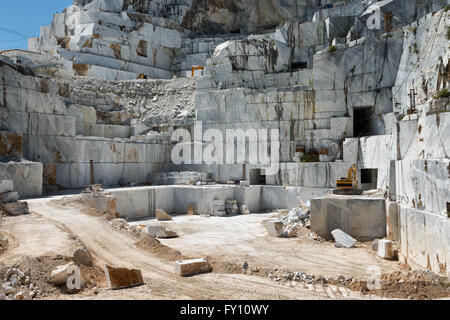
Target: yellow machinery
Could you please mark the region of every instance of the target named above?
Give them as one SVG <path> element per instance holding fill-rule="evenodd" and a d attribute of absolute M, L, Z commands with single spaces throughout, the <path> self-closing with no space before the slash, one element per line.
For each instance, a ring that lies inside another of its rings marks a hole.
<path fill-rule="evenodd" d="M 358 188 L 357 175 L 357 167 L 358 166 L 354 165 L 348 170 L 348 174 L 346 178 L 342 178 L 338 180 L 337 181 L 337 189 L 332 193 L 339 195 L 361 195 L 363 194 L 363 190 Z"/>

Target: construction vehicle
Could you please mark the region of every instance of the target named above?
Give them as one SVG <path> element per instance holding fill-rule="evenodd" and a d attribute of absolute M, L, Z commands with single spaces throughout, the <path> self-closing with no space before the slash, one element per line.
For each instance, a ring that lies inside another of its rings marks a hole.
<path fill-rule="evenodd" d="M 193 79 L 195 75 L 195 71 L 197 70 L 201 70 L 203 74 L 205 67 L 201 66 L 193 66 L 192 69 L 192 77 Z"/>
<path fill-rule="evenodd" d="M 361 195 L 363 194 L 363 190 L 358 188 L 357 173 L 357 167 L 358 166 L 354 165 L 348 170 L 348 174 L 346 178 L 342 178 L 338 180 L 337 181 L 337 189 L 336 189 L 332 192 L 337 195 Z"/>

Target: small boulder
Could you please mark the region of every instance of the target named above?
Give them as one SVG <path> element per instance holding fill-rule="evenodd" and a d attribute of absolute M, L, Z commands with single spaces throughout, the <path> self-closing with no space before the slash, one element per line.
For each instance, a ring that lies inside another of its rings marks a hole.
<path fill-rule="evenodd" d="M 346 233 L 339 229 L 337 229 L 332 232 L 332 234 L 335 240 L 336 241 L 335 246 L 339 248 L 351 248 L 355 247 L 357 240 L 352 237 Z"/>
<path fill-rule="evenodd" d="M 74 262 L 78 265 L 83 265 L 88 267 L 92 267 L 94 265 L 93 260 L 93 259 L 90 253 L 87 249 L 83 248 L 84 249 L 80 249 L 76 250 L 73 256 L 73 258 Z"/>
<path fill-rule="evenodd" d="M 159 221 L 169 221 L 173 219 L 172 217 L 163 210 L 159 209 L 157 209 L 156 212 L 156 219 Z"/>
<path fill-rule="evenodd" d="M 10 286 L 12 285 L 7 285 L 3 284 L 2 286 L 4 294 L 8 295 L 14 292 L 15 291 L 14 287 Z"/>
<path fill-rule="evenodd" d="M 165 230 L 161 230 L 157 232 L 156 237 L 157 238 L 166 239 L 177 238 L 178 236 L 177 232 Z"/>
<path fill-rule="evenodd" d="M 55 269 L 51 272 L 50 281 L 52 283 L 57 286 L 66 286 L 70 277 L 74 274 L 74 270 L 76 270 L 77 266 L 73 262 L 68 264 L 60 266 Z M 80 284 L 82 288 L 85 284 L 85 281 L 80 275 Z"/>
<path fill-rule="evenodd" d="M 379 240 L 378 243 L 378 256 L 384 259 L 393 259 L 394 257 L 393 242 L 388 240 Z"/>
<path fill-rule="evenodd" d="M 266 226 L 268 231 L 269 235 L 273 237 L 283 237 L 284 235 L 284 225 L 282 221 L 273 220 L 269 220 L 271 221 L 268 221 Z"/>
<path fill-rule="evenodd" d="M 106 282 L 109 288 L 113 290 L 129 288 L 142 285 L 144 284 L 142 274 L 140 270 L 123 268 L 116 268 L 106 265 L 105 264 L 104 269 L 106 278 Z"/>
<path fill-rule="evenodd" d="M 157 236 L 158 232 L 167 230 L 166 229 L 166 227 L 161 225 L 147 225 L 147 232 L 150 236 L 155 237 Z"/>
<path fill-rule="evenodd" d="M 26 202 L 16 202 L 12 203 L 5 203 L 1 205 L 9 216 L 17 216 L 29 214 L 29 210 L 28 203 Z"/>
<path fill-rule="evenodd" d="M 31 298 L 27 292 L 23 291 L 22 291 L 18 293 L 17 293 L 14 298 L 16 300 L 30 300 Z"/>

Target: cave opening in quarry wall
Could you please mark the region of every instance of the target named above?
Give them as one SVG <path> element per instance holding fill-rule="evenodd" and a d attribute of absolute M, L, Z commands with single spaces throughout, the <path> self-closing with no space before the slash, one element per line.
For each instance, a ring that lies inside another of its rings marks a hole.
<path fill-rule="evenodd" d="M 361 172 L 361 180 L 362 188 L 365 190 L 373 190 L 377 189 L 378 183 L 378 169 L 362 169 Z"/>
<path fill-rule="evenodd" d="M 373 107 L 362 107 L 360 108 L 354 108 L 353 110 L 354 114 L 353 118 L 354 132 L 354 137 L 359 137 L 368 136 L 372 135 L 373 130 L 371 121 L 374 113 L 373 112 Z"/>
<path fill-rule="evenodd" d="M 266 177 L 263 173 L 261 169 L 251 169 L 250 172 L 250 184 L 253 185 L 266 185 Z"/>

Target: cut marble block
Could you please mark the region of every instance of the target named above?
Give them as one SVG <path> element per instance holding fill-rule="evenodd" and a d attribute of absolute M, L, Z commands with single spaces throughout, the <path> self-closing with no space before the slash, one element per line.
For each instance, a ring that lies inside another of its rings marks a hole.
<path fill-rule="evenodd" d="M 147 225 L 147 232 L 150 236 L 155 237 L 157 236 L 158 232 L 165 231 L 166 229 L 166 227 L 161 225 Z"/>
<path fill-rule="evenodd" d="M 336 242 L 336 246 L 338 247 L 353 248 L 355 245 L 357 241 L 357 240 L 353 238 L 341 230 L 339 229 L 337 229 L 331 232 Z"/>
<path fill-rule="evenodd" d="M 105 264 L 104 269 L 106 278 L 106 282 L 109 288 L 114 290 L 134 287 L 136 286 L 143 285 L 144 283 L 141 271 L 139 270 L 134 270 L 123 268 L 116 268 L 106 265 Z"/>
<path fill-rule="evenodd" d="M 191 276 L 204 273 L 207 273 L 212 271 L 212 269 L 210 265 L 207 261 L 207 260 L 203 258 L 201 259 L 190 260 L 182 261 L 177 261 L 175 265 L 175 270 L 176 274 L 177 274 L 184 277 Z"/>
<path fill-rule="evenodd" d="M 268 222 L 267 223 L 267 229 L 270 236 L 275 237 L 283 237 L 284 232 L 283 227 L 283 222 L 279 221 L 275 221 L 273 220 Z"/>
<path fill-rule="evenodd" d="M 393 246 L 393 242 L 389 240 L 379 240 L 378 243 L 378 256 L 384 259 L 391 259 L 394 257 Z"/>

